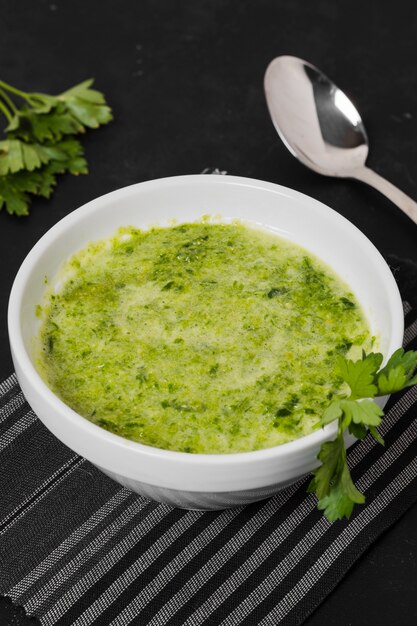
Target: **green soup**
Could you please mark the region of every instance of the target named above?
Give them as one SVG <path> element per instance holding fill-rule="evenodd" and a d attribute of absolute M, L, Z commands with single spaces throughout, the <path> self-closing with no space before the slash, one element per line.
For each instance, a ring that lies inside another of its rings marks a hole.
<path fill-rule="evenodd" d="M 358 356 L 362 348 L 369 349 L 372 343 L 368 324 L 354 295 L 330 268 L 300 247 L 268 232 L 237 224 L 220 224 L 200 222 L 143 231 L 130 227 L 119 229 L 111 239 L 91 243 L 65 264 L 59 289 L 49 289 L 42 307 L 38 363 L 40 372 L 52 390 L 68 405 L 92 422 L 120 436 L 155 447 L 194 453 L 233 453 L 268 448 L 299 438 L 318 428 L 322 411 L 341 384 L 333 372 L 337 354 Z"/>

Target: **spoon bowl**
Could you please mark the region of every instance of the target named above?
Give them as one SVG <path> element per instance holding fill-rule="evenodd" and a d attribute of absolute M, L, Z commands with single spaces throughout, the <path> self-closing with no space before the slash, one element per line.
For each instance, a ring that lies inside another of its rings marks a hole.
<path fill-rule="evenodd" d="M 417 223 L 417 204 L 404 193 L 366 166 L 369 149 L 368 137 L 361 117 L 355 106 L 342 90 L 337 87 L 328 77 L 312 64 L 293 56 L 281 56 L 274 59 L 267 68 L 264 81 L 265 94 L 270 114 L 276 130 L 289 151 L 305 165 L 318 173 L 329 176 L 354 178 L 371 185 L 385 195 Z"/>

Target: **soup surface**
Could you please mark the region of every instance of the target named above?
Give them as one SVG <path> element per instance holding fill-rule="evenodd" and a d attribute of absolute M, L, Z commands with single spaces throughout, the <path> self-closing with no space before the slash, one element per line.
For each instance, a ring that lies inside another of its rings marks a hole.
<path fill-rule="evenodd" d="M 67 405 L 94 423 L 123 437 L 155 447 L 194 453 L 232 453 L 272 447 L 300 437 L 319 427 L 320 414 L 341 385 L 334 372 L 335 357 L 340 353 L 355 357 L 373 344 L 367 322 L 353 294 L 331 269 L 304 249 L 269 232 L 240 225 L 202 222 L 141 231 L 130 226 L 119 229 L 112 238 L 91 243 L 66 262 L 55 288 L 49 288 L 39 312 L 41 319 L 38 367 L 45 380 Z"/>

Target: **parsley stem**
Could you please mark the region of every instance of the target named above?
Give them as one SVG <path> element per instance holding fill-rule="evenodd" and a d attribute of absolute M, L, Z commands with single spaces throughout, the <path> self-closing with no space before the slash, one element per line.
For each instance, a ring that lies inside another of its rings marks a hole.
<path fill-rule="evenodd" d="M 1 80 L 0 81 L 0 87 L 7 91 L 16 95 L 19 96 L 27 101 L 31 100 L 30 99 L 30 96 L 26 93 L 12 86 Z"/>
<path fill-rule="evenodd" d="M 17 113 L 17 108 L 12 100 L 4 90 L 0 88 L 0 95 L 3 99 L 4 103 L 11 109 L 12 113 L 15 114 Z"/>
<path fill-rule="evenodd" d="M 9 110 L 2 100 L 0 98 L 0 110 L 4 115 L 7 119 L 9 123 L 12 121 L 13 117 Z"/>

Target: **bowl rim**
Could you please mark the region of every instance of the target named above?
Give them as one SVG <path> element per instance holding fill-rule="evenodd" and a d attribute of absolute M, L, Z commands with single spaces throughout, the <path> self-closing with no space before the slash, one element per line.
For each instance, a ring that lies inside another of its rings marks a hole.
<path fill-rule="evenodd" d="M 109 202 L 121 199 L 135 193 L 136 189 L 148 189 L 202 182 L 213 185 L 235 185 L 268 191 L 286 197 L 310 203 L 312 208 L 343 225 L 358 243 L 368 248 L 368 252 L 372 255 L 379 269 L 384 275 L 388 298 L 392 303 L 392 313 L 397 318 L 392 328 L 391 345 L 401 347 L 403 337 L 404 322 L 401 296 L 396 282 L 385 260 L 375 246 L 362 231 L 346 218 L 328 206 L 306 194 L 281 185 L 247 177 L 193 174 L 160 178 L 128 185 L 97 197 L 79 207 L 53 225 L 35 244 L 24 259 L 16 275 L 10 294 L 8 309 L 8 327 L 10 343 L 13 355 L 22 370 L 51 408 L 59 415 L 63 415 L 79 430 L 89 432 L 96 438 L 102 439 L 112 446 L 131 451 L 138 455 L 172 461 L 178 460 L 191 466 L 199 464 L 212 465 L 232 465 L 244 463 L 256 463 L 263 460 L 284 459 L 311 449 L 327 440 L 336 433 L 337 427 L 334 422 L 292 441 L 269 448 L 245 452 L 229 453 L 188 453 L 158 448 L 123 438 L 92 423 L 65 404 L 46 384 L 33 364 L 25 347 L 20 327 L 20 313 L 23 299 L 32 269 L 41 255 L 56 238 L 75 224 L 96 212 Z"/>

